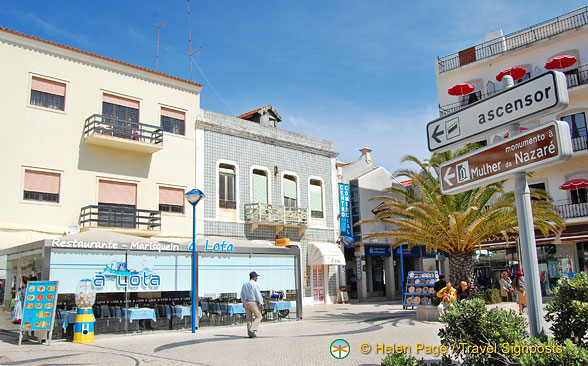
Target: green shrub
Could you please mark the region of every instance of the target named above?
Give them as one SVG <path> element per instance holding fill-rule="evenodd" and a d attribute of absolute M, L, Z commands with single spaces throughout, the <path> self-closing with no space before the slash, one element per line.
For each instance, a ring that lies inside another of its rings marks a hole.
<path fill-rule="evenodd" d="M 464 349 L 463 343 L 469 346 L 485 347 L 489 345 L 499 345 L 506 343 L 523 343 L 528 337 L 526 320 L 522 317 L 517 316 L 515 312 L 497 308 L 487 310 L 485 302 L 480 299 L 473 299 L 469 301 L 455 302 L 445 310 L 445 314 L 439 319 L 447 325 L 439 331 L 442 345 L 448 346 L 454 359 L 463 361 L 463 365 L 506 365 L 517 360 L 512 354 L 502 353 L 502 348 L 498 346 L 496 352 L 474 352 Z"/>
<path fill-rule="evenodd" d="M 426 364 L 423 359 L 417 360 L 414 356 L 402 354 L 393 354 L 388 356 L 381 361 L 381 366 L 425 366 Z"/>
<path fill-rule="evenodd" d="M 494 304 L 499 303 L 502 301 L 500 293 L 500 290 L 496 289 L 486 289 L 483 294 L 483 297 L 487 305 L 488 304 Z"/>
<path fill-rule="evenodd" d="M 528 345 L 537 347 L 534 349 L 538 352 L 526 352 L 521 355 L 519 361 L 522 366 L 584 366 L 588 364 L 588 350 L 577 346 L 569 339 L 564 341 L 563 345 L 556 344 L 552 339 L 543 342 L 537 339 L 532 338 Z M 549 348 L 549 352 L 545 351 Z"/>
<path fill-rule="evenodd" d="M 545 308 L 547 312 L 545 319 L 553 323 L 550 328 L 553 333 L 555 339 L 559 344 L 563 344 L 566 339 L 571 339 L 576 345 L 588 347 L 587 341 L 588 323 L 588 274 L 582 272 L 577 274 L 573 279 L 566 277 L 560 279 L 552 293 L 553 297 L 548 303 Z"/>

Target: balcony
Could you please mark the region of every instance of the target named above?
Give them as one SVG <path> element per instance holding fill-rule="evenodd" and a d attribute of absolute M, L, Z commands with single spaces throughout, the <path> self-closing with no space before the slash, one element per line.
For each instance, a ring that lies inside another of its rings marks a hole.
<path fill-rule="evenodd" d="M 484 59 L 526 46 L 530 44 L 553 36 L 568 31 L 573 30 L 588 24 L 588 7 L 583 7 L 560 17 L 554 18 L 519 31 L 504 36 L 475 46 L 444 57 L 438 58 L 439 74 L 452 70 L 473 62 Z"/>
<path fill-rule="evenodd" d="M 587 150 L 588 148 L 588 138 L 585 136 L 579 136 L 581 137 L 572 138 L 572 143 L 573 151 L 578 151 Z"/>
<path fill-rule="evenodd" d="M 161 211 L 139 209 L 117 205 L 100 205 L 90 205 L 81 208 L 80 215 L 79 224 L 82 231 L 99 228 L 130 235 L 143 236 L 148 237 L 160 234 L 161 230 Z"/>
<path fill-rule="evenodd" d="M 252 231 L 256 230 L 260 225 L 277 227 L 276 235 L 285 228 L 290 227 L 298 228 L 299 234 L 300 236 L 305 231 L 308 225 L 308 211 L 304 208 L 291 208 L 281 205 L 257 203 L 244 205 L 244 210 L 245 222 L 252 225 Z"/>
<path fill-rule="evenodd" d="M 561 217 L 565 219 L 584 217 L 588 217 L 588 203 L 576 203 L 578 204 L 573 204 L 557 205 L 556 207 Z"/>
<path fill-rule="evenodd" d="M 85 120 L 84 133 L 84 141 L 90 144 L 146 153 L 153 153 L 163 148 L 163 132 L 160 127 L 111 117 L 97 114 L 94 114 Z"/>
<path fill-rule="evenodd" d="M 588 84 L 588 65 L 582 65 L 576 69 L 565 71 L 566 75 L 568 90 L 579 86 Z"/>

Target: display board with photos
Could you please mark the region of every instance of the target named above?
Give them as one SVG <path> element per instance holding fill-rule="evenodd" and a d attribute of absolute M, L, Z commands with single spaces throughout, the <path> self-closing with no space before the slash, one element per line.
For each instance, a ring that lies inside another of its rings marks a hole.
<path fill-rule="evenodd" d="M 439 280 L 439 275 L 437 271 L 409 271 L 406 279 L 405 289 L 403 299 L 403 308 L 414 307 L 422 305 L 431 305 L 433 296 L 435 296 L 434 284 Z"/>
<path fill-rule="evenodd" d="M 30 281 L 27 283 L 26 294 L 24 300 L 23 314 L 20 331 L 22 336 L 22 331 L 44 331 L 50 333 L 53 328 L 58 290 L 58 281 Z M 20 336 L 19 343 L 20 345 Z"/>

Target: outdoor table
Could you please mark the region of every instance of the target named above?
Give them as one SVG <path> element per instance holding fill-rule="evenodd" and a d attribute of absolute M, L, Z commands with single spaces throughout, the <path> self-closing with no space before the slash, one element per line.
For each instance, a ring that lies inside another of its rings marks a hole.
<path fill-rule="evenodd" d="M 155 310 L 150 308 L 131 308 L 127 309 L 127 316 L 129 320 L 130 324 L 131 323 L 135 320 L 146 320 L 150 319 L 151 320 L 156 321 L 156 319 Z"/>
<path fill-rule="evenodd" d="M 62 320 L 63 320 L 62 327 L 64 331 L 66 330 L 69 324 L 74 324 L 76 319 L 77 314 L 77 310 L 71 310 L 69 311 L 62 311 L 60 312 Z"/>
<path fill-rule="evenodd" d="M 242 303 L 226 303 L 221 305 L 222 312 L 226 313 L 232 316 L 232 315 L 241 314 L 245 314 L 245 309 Z"/>
<path fill-rule="evenodd" d="M 185 316 L 190 316 L 191 314 L 191 306 L 186 306 L 176 305 L 175 308 L 174 312 L 175 316 L 183 320 Z M 201 312 L 200 306 L 199 309 L 199 316 Z"/>
<path fill-rule="evenodd" d="M 284 311 L 286 312 L 286 315 L 282 315 L 282 316 L 278 315 L 278 320 L 281 320 L 281 317 L 286 317 L 287 315 L 292 309 L 291 303 L 288 301 L 269 301 L 268 304 L 268 310 L 272 311 L 275 314 L 279 312 Z"/>

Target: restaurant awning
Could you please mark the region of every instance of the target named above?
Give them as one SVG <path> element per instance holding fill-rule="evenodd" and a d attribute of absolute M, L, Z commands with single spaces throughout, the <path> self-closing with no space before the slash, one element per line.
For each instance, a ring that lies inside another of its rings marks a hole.
<path fill-rule="evenodd" d="M 307 265 L 344 265 L 346 264 L 344 256 L 342 252 L 336 244 L 326 243 L 308 243 L 308 260 Z"/>

